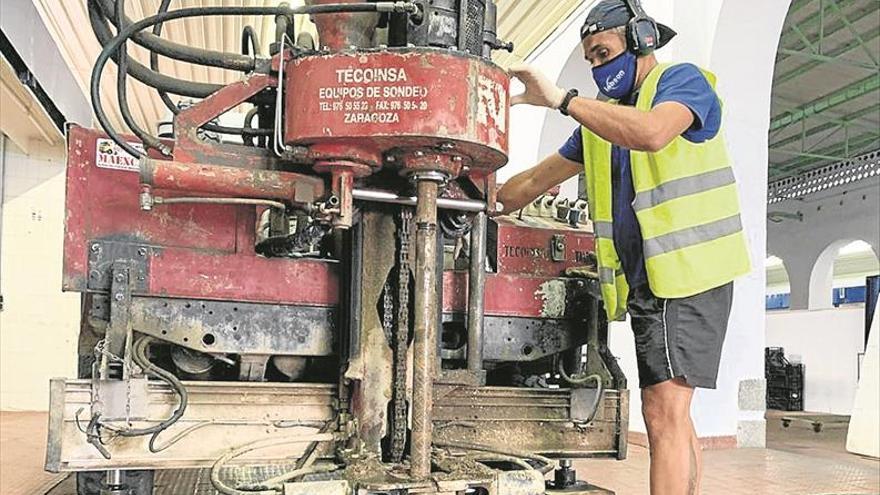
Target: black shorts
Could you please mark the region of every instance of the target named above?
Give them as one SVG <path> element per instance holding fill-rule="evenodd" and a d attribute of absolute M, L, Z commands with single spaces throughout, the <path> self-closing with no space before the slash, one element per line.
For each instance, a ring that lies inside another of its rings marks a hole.
<path fill-rule="evenodd" d="M 642 388 L 675 378 L 683 378 L 690 386 L 715 389 L 723 343 L 726 333 L 732 302 L 733 282 L 690 297 L 678 299 L 664 299 L 655 297 L 646 284 L 630 291 L 628 305 L 634 337 L 639 374 L 639 383 Z"/>

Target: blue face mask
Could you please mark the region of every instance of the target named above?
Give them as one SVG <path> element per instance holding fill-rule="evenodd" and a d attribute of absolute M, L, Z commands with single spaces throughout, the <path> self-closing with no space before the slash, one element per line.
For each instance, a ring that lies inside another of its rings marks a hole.
<path fill-rule="evenodd" d="M 637 58 L 635 54 L 628 50 L 613 59 L 600 66 L 596 67 L 592 70 L 594 79 L 600 91 L 610 98 L 617 100 L 622 99 L 630 94 L 634 88 L 637 70 Z"/>

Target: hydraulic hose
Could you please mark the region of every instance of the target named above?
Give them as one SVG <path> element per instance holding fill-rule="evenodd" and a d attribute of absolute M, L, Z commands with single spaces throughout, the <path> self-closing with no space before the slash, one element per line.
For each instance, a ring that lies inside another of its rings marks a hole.
<path fill-rule="evenodd" d="M 128 74 L 146 85 L 169 93 L 196 98 L 204 98 L 222 88 L 222 85 L 216 84 L 193 82 L 175 78 L 153 71 L 134 60 L 129 60 L 127 67 Z M 100 44 L 104 47 L 113 39 L 114 35 L 102 13 L 96 4 L 97 0 L 87 0 L 89 5 L 88 12 L 91 26 Z M 115 62 L 118 56 L 114 50 L 112 56 Z"/>
<path fill-rule="evenodd" d="M 267 15 L 322 14 L 348 12 L 414 12 L 418 10 L 415 4 L 408 2 L 384 2 L 380 3 L 348 4 L 335 4 L 317 5 L 294 8 L 280 7 L 231 7 L 185 8 L 148 17 L 127 26 L 119 32 L 117 36 L 106 44 L 96 60 L 91 79 L 90 94 L 96 117 L 106 132 L 120 147 L 133 156 L 144 157 L 144 153 L 125 142 L 109 122 L 100 99 L 100 83 L 103 70 L 109 60 L 118 49 L 120 45 L 137 32 L 163 22 L 190 17 L 205 16 L 249 15 Z"/>
<path fill-rule="evenodd" d="M 146 355 L 146 350 L 153 341 L 153 337 L 142 337 L 134 343 L 133 358 L 136 364 L 142 368 L 145 372 L 168 383 L 179 396 L 179 404 L 170 417 L 153 426 L 142 428 L 121 429 L 113 432 L 122 437 L 131 437 L 152 435 L 148 446 L 152 452 L 158 452 L 154 444 L 159 434 L 177 422 L 184 414 L 188 404 L 188 393 L 180 380 L 171 373 L 153 364 Z"/>
<path fill-rule="evenodd" d="M 254 129 L 249 127 L 237 128 L 224 126 L 208 123 L 201 127 L 207 131 L 230 135 L 253 136 L 267 136 L 272 133 L 272 129 Z M 169 97 L 167 92 L 157 89 L 160 98 L 164 105 L 175 115 L 179 114 L 181 110 L 175 102 Z M 259 49 L 259 44 L 256 34 L 251 26 L 247 26 L 243 35 L 243 47 L 249 29 L 251 34 L 251 38 L 254 48 L 254 53 L 258 55 Z M 150 69 L 155 72 L 159 73 L 158 61 L 159 55 L 156 51 L 150 51 Z M 171 0 L 162 0 L 157 12 L 157 14 L 162 14 L 168 11 Z M 153 26 L 153 34 L 160 38 L 162 29 L 163 23 L 159 22 Z"/>
<path fill-rule="evenodd" d="M 170 149 L 159 140 L 140 127 L 131 114 L 128 98 L 126 81 L 128 56 L 127 51 L 127 43 L 123 42 L 120 46 L 117 56 L 117 94 L 119 110 L 125 123 L 139 139 L 143 142 L 145 146 L 156 149 L 166 155 L 170 155 Z M 116 16 L 119 23 L 124 16 L 125 0 L 116 0 Z M 171 0 L 163 0 L 167 3 Z"/>
<path fill-rule="evenodd" d="M 514 458 L 529 459 L 536 461 L 541 464 L 540 468 L 534 468 L 543 474 L 547 474 L 554 469 L 555 463 L 553 460 L 535 453 L 521 451 L 514 449 L 501 449 L 478 444 L 461 442 L 450 442 L 434 442 L 433 445 L 437 447 L 486 452 Z"/>
<path fill-rule="evenodd" d="M 586 421 L 588 423 L 594 419 L 598 411 L 601 401 L 604 389 L 603 384 L 603 380 L 601 376 L 597 374 L 593 374 L 575 377 L 568 375 L 565 369 L 564 360 L 559 359 L 558 371 L 561 377 L 567 382 L 572 385 L 582 385 L 594 380 L 596 384 L 597 390 L 596 395 L 590 407 L 590 413 Z"/>
<path fill-rule="evenodd" d="M 152 33 L 135 32 L 131 37 L 134 42 L 148 50 L 169 58 L 195 64 L 226 69 L 243 72 L 249 72 L 254 69 L 255 61 L 252 57 L 245 55 L 197 48 L 165 40 Z M 106 18 L 113 19 L 114 0 L 98 0 L 98 4 Z M 119 33 L 130 26 L 133 22 L 126 15 L 124 17 L 113 22 Z M 213 7 L 197 8 L 207 10 Z"/>
<path fill-rule="evenodd" d="M 242 29 L 241 50 L 243 55 L 250 56 L 260 56 L 260 45 L 258 36 L 255 30 L 251 25 L 247 25 Z"/>

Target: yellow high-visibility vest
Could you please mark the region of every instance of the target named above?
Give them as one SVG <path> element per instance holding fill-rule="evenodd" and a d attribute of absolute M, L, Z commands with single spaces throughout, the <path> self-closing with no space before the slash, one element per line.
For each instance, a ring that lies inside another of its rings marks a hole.
<path fill-rule="evenodd" d="M 692 143 L 680 135 L 663 149 L 653 153 L 631 150 L 631 168 L 635 192 L 634 208 L 643 239 L 643 248 L 649 287 L 657 297 L 669 299 L 687 297 L 721 286 L 751 271 L 751 265 L 741 218 L 736 182 L 721 130 L 714 137 L 702 143 Z M 596 253 L 605 308 L 610 320 L 620 319 L 625 313 L 629 290 L 613 240 L 611 144 L 584 127 L 582 131 L 587 195 L 596 238 Z M 661 76 L 672 64 L 661 64 L 653 69 L 642 85 L 635 108 L 646 112 L 651 110 Z M 714 89 L 716 80 L 713 73 L 702 71 Z"/>

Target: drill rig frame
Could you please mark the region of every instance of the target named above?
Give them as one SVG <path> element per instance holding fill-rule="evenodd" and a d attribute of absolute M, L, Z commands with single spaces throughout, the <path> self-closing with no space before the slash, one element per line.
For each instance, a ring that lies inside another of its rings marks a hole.
<path fill-rule="evenodd" d="M 509 115 L 507 74 L 490 61 L 491 50 L 506 47 L 495 35 L 495 2 L 482 0 L 418 2 L 311 2 L 305 7 L 179 9 L 131 22 L 119 1 L 89 0 L 93 28 L 104 47 L 93 76 L 93 102 L 104 132 L 71 125 L 69 132 L 63 290 L 84 293 L 79 380 L 52 380 L 48 471 L 107 471 L 103 492 L 141 494 L 119 471 L 212 467 L 212 481 L 221 493 L 258 490 L 292 493 L 414 494 L 419 493 L 544 494 L 544 476 L 555 467 L 549 458 L 625 457 L 628 410 L 627 382 L 610 353 L 597 279 L 574 274 L 591 259 L 594 241 L 577 209 L 560 208 L 558 218 L 496 217 L 495 171 L 506 163 Z M 185 108 L 174 108 L 174 135 L 160 140 L 133 126 L 134 136 L 120 135 L 108 122 L 99 98 L 101 69 L 111 58 L 119 64 L 121 81 L 128 75 L 151 82 L 167 100 L 167 92 L 203 99 Z M 172 45 L 158 37 L 163 22 L 195 15 L 275 15 L 277 32 L 271 58 L 224 55 Z M 125 44 L 129 39 L 161 55 L 247 72 L 241 81 L 222 87 L 174 80 L 126 59 Z M 277 465 L 281 475 L 233 488 L 236 465 Z M 254 105 L 248 120 L 264 127 L 224 128 L 216 119 L 243 104 Z M 292 15 L 313 14 L 320 43 L 292 32 Z M 219 140 L 217 131 L 240 135 L 240 144 Z"/>

